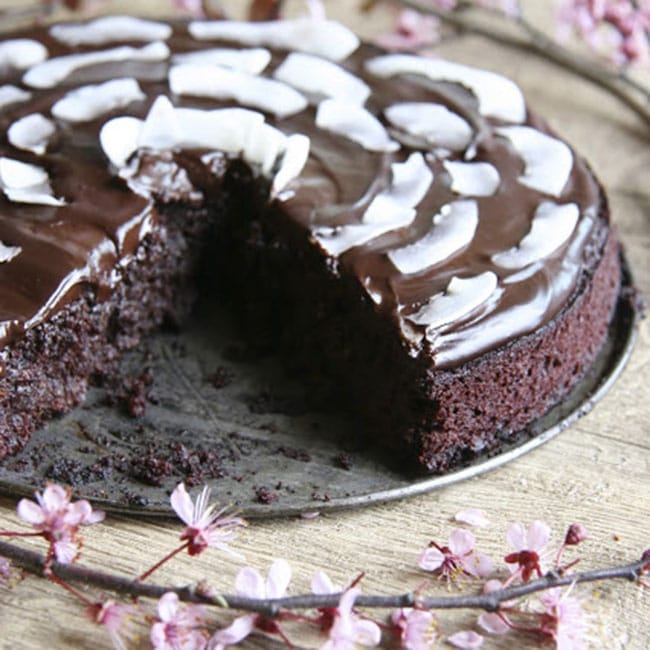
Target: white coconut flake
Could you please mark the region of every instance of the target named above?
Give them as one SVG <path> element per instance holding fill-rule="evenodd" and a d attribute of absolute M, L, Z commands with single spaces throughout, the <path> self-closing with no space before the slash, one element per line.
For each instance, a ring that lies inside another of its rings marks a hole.
<path fill-rule="evenodd" d="M 145 120 L 126 116 L 109 120 L 100 130 L 100 142 L 104 152 L 112 164 L 122 170 L 126 178 L 129 172 L 126 167 L 131 156 L 139 149 L 165 150 L 178 149 L 201 149 L 239 154 L 248 162 L 259 165 L 263 173 L 269 175 L 279 166 L 273 182 L 274 191 L 280 191 L 291 180 L 300 174 L 308 156 L 310 140 L 307 136 L 296 134 L 288 137 L 274 127 L 266 123 L 261 113 L 243 108 L 228 108 L 209 110 L 174 107 L 166 96 L 160 96 L 154 102 Z"/>
<path fill-rule="evenodd" d="M 440 147 L 454 151 L 463 151 L 470 143 L 473 136 L 473 130 L 467 121 L 441 104 L 422 102 L 406 102 L 391 105 L 385 111 L 386 118 L 396 127 L 414 136 L 424 138 L 427 143 L 434 147 Z"/>
<path fill-rule="evenodd" d="M 536 190 L 556 197 L 560 196 L 569 178 L 573 165 L 573 153 L 567 144 L 540 131 L 531 127 L 523 126 L 503 127 L 494 130 L 500 135 L 508 139 L 517 153 L 522 157 L 525 165 L 525 171 L 518 179 L 520 183 Z"/>
<path fill-rule="evenodd" d="M 488 300 L 497 288 L 497 276 L 492 271 L 487 271 L 476 276 L 465 278 L 453 277 L 447 286 L 445 291 L 434 296 L 417 312 L 405 318 L 418 325 L 423 325 L 427 327 L 427 336 L 431 336 L 434 330 L 448 324 L 466 317 Z"/>
<path fill-rule="evenodd" d="M 518 246 L 492 256 L 492 261 L 498 266 L 509 269 L 519 269 L 529 265 L 550 255 L 566 243 L 574 231 L 579 218 L 580 212 L 578 205 L 574 203 L 560 205 L 546 200 L 538 205 L 528 233 L 520 242 Z"/>
<path fill-rule="evenodd" d="M 300 134 L 293 134 L 288 137 L 285 150 L 281 162 L 280 167 L 274 179 L 272 189 L 274 194 L 278 194 L 293 180 L 299 176 L 307 161 L 310 148 L 310 140 L 307 136 Z"/>
<path fill-rule="evenodd" d="M 420 152 L 415 152 L 403 163 L 392 163 L 392 179 L 390 187 L 376 195 L 364 213 L 361 223 L 332 227 L 318 227 L 312 233 L 314 238 L 329 255 L 337 256 L 352 248 L 366 243 L 384 234 L 411 225 L 417 213 L 415 209 L 425 196 L 433 180 L 433 175 Z"/>
<path fill-rule="evenodd" d="M 12 260 L 22 252 L 22 248 L 19 246 L 7 246 L 4 242 L 0 241 L 0 263 L 6 263 Z"/>
<path fill-rule="evenodd" d="M 207 48 L 173 55 L 172 64 L 217 65 L 255 75 L 260 74 L 269 64 L 272 56 L 269 50 L 262 48 L 239 49 L 231 48 Z"/>
<path fill-rule="evenodd" d="M 195 38 L 201 40 L 221 40 L 232 41 L 251 46 L 261 46 L 306 52 L 339 62 L 346 58 L 360 46 L 360 40 L 351 30 L 337 22 L 329 20 L 318 20 L 306 17 L 287 20 L 264 22 L 212 21 L 198 21 L 190 23 L 189 32 Z"/>
<path fill-rule="evenodd" d="M 0 42 L 0 69 L 8 67 L 20 70 L 23 70 L 42 62 L 48 57 L 48 52 L 45 46 L 38 41 L 31 39 L 11 39 Z"/>
<path fill-rule="evenodd" d="M 83 86 L 69 92 L 52 106 L 51 112 L 57 118 L 71 122 L 83 122 L 92 120 L 116 109 L 125 107 L 133 102 L 142 100 L 146 97 L 136 80 L 132 78 L 118 78 L 100 84 Z"/>
<path fill-rule="evenodd" d="M 308 106 L 308 101 L 303 95 L 288 85 L 278 81 L 214 65 L 182 64 L 171 68 L 169 75 L 170 88 L 174 94 L 207 97 L 222 100 L 234 100 L 242 104 L 274 114 L 281 119 L 300 112 Z"/>
<path fill-rule="evenodd" d="M 158 62 L 167 60 L 171 52 L 166 44 L 160 41 L 156 41 L 139 48 L 128 46 L 121 46 L 114 48 L 84 53 L 66 55 L 47 60 L 29 69 L 23 77 L 23 81 L 26 85 L 37 88 L 53 88 L 63 81 L 77 69 L 99 64 L 129 61 L 138 62 Z"/>
<path fill-rule="evenodd" d="M 452 180 L 451 185 L 451 190 L 463 196 L 490 196 L 494 194 L 498 188 L 501 180 L 498 170 L 492 164 L 485 162 L 474 162 L 444 161 L 443 164 L 446 170 L 450 175 Z"/>
<path fill-rule="evenodd" d="M 363 105 L 372 92 L 366 83 L 337 64 L 317 56 L 303 53 L 291 53 L 275 71 L 273 77 L 294 87 L 303 92 L 321 97 L 327 97 L 354 104 Z"/>
<path fill-rule="evenodd" d="M 15 147 L 22 150 L 30 151 L 38 155 L 44 154 L 51 138 L 56 133 L 56 125 L 46 117 L 39 113 L 34 113 L 26 116 L 11 124 L 7 131 L 7 137 L 9 142 Z"/>
<path fill-rule="evenodd" d="M 0 110 L 11 105 L 28 101 L 31 97 L 31 93 L 10 84 L 7 84 L 0 86 Z"/>
<path fill-rule="evenodd" d="M 356 142 L 369 151 L 390 152 L 398 150 L 400 145 L 389 137 L 388 132 L 382 124 L 374 115 L 364 108 L 357 105 L 332 99 L 326 99 L 318 105 L 316 117 L 316 125 L 320 128 L 337 134 Z"/>
<path fill-rule="evenodd" d="M 380 56 L 370 60 L 365 64 L 371 73 L 381 77 L 389 77 L 402 74 L 413 74 L 423 76 L 434 81 L 455 82 L 465 87 L 473 93 L 477 99 L 480 115 L 492 117 L 519 124 L 526 120 L 526 108 L 524 98 L 518 86 L 511 80 L 499 74 L 489 71 L 439 59 L 406 54 L 392 54 Z"/>
<path fill-rule="evenodd" d="M 168 24 L 124 15 L 101 17 L 86 23 L 57 24 L 50 28 L 50 35 L 59 41 L 71 47 L 83 45 L 103 45 L 108 43 L 133 41 L 138 42 L 162 41 L 171 37 L 172 29 Z"/>
<path fill-rule="evenodd" d="M 451 257 L 471 243 L 478 225 L 478 203 L 473 200 L 460 200 L 445 205 L 438 214 L 433 217 L 433 227 L 424 237 L 410 245 L 389 251 L 388 256 L 395 267 L 403 274 L 411 274 L 420 272 Z"/>
<path fill-rule="evenodd" d="M 65 205 L 65 201 L 54 196 L 50 186 L 48 173 L 43 168 L 6 157 L 0 157 L 0 187 L 10 201 L 14 202 L 56 206 Z"/>

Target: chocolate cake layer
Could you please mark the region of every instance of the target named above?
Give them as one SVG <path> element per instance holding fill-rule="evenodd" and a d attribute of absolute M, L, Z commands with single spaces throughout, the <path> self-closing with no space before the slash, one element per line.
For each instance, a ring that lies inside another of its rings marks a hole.
<path fill-rule="evenodd" d="M 495 446 L 557 403 L 581 377 L 604 342 L 620 284 L 618 245 L 611 231 L 605 198 L 588 166 L 527 107 L 517 86 L 500 75 L 436 59 L 386 54 L 359 41 L 338 23 L 308 19 L 261 24 L 210 22 L 171 25 L 116 16 L 83 25 L 60 25 L 10 35 L 0 47 L 0 242 L 0 456 L 17 451 L 43 419 L 68 409 L 82 398 L 87 382 L 166 318 L 189 313 L 202 268 L 231 299 L 254 338 L 271 341 L 301 372 L 324 373 L 364 422 L 373 440 L 426 471 L 441 472 Z"/>

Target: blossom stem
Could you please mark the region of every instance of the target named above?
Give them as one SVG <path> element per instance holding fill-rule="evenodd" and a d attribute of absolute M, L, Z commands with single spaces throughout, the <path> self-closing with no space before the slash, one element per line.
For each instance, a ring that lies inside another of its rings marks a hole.
<path fill-rule="evenodd" d="M 613 71 L 593 61 L 582 58 L 562 46 L 531 24 L 521 15 L 511 18 L 504 17 L 504 21 L 513 21 L 525 37 L 513 35 L 509 30 L 489 26 L 472 18 L 464 12 L 445 11 L 432 6 L 420 0 L 399 0 L 403 5 L 425 14 L 434 15 L 444 22 L 461 31 L 470 32 L 508 46 L 529 50 L 561 67 L 570 70 L 610 93 L 638 115 L 646 125 L 650 127 L 650 90 L 639 84 L 623 72 Z"/>
<path fill-rule="evenodd" d="M 149 584 L 141 581 L 91 569 L 82 566 L 52 562 L 50 566 L 50 572 L 66 582 L 78 582 L 95 586 L 101 589 L 138 597 L 157 598 L 170 591 L 175 592 L 181 601 L 199 603 L 223 608 L 225 602 L 229 608 L 253 612 L 269 618 L 275 618 L 280 611 L 334 607 L 338 606 L 341 594 L 313 595 L 309 594 L 273 599 L 258 599 L 232 595 L 214 597 L 192 587 Z M 648 563 L 648 558 L 644 557 L 632 563 L 591 570 L 564 576 L 551 572 L 541 578 L 517 585 L 487 593 L 467 595 L 422 597 L 411 592 L 391 595 L 359 595 L 354 606 L 369 608 L 392 608 L 417 606 L 423 609 L 480 609 L 490 612 L 498 612 L 502 603 L 534 593 L 571 584 L 620 579 L 638 582 Z M 43 555 L 0 540 L 0 556 L 10 559 L 17 565 L 34 574 L 43 575 L 46 559 Z"/>
<path fill-rule="evenodd" d="M 70 593 L 87 606 L 91 607 L 94 605 L 93 601 L 88 598 L 75 588 L 57 576 L 54 572 L 46 570 L 46 577 L 50 580 L 64 589 Z"/>
<path fill-rule="evenodd" d="M 137 578 L 138 581 L 143 582 L 149 577 L 158 569 L 164 564 L 189 546 L 189 540 L 169 553 L 151 567 Z"/>

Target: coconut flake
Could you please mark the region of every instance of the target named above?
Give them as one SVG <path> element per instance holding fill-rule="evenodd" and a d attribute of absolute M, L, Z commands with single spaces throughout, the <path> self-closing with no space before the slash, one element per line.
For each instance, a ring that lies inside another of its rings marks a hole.
<path fill-rule="evenodd" d="M 317 55 L 331 60 L 338 61 L 345 59 L 357 49 L 360 43 L 358 37 L 350 30 L 337 22 L 329 20 L 317 20 L 307 17 L 289 20 L 262 22 L 214 21 L 198 21 L 190 23 L 189 32 L 195 38 L 201 40 L 221 40 L 232 41 L 251 46 L 264 46 L 281 49 L 301 51 Z"/>
<path fill-rule="evenodd" d="M 441 104 L 421 102 L 407 102 L 390 105 L 385 111 L 386 118 L 395 126 L 414 136 L 424 138 L 429 145 L 448 149 L 452 151 L 463 151 L 469 144 L 473 136 L 473 130 L 467 121 Z"/>
<path fill-rule="evenodd" d="M 281 82 L 214 65 L 185 64 L 172 67 L 169 73 L 170 88 L 174 94 L 207 97 L 222 100 L 234 100 L 242 104 L 272 113 L 281 119 L 302 111 L 309 105 L 306 98 L 294 89 Z"/>
<path fill-rule="evenodd" d="M 50 28 L 50 35 L 59 41 L 71 47 L 83 45 L 103 45 L 108 43 L 133 41 L 138 42 L 162 41 L 168 39 L 172 33 L 172 29 L 168 24 L 124 15 L 101 17 L 86 23 L 57 24 Z"/>
<path fill-rule="evenodd" d="M 274 179 L 272 191 L 275 195 L 283 190 L 291 181 L 299 176 L 307 161 L 310 148 L 310 140 L 307 136 L 300 134 L 293 134 L 288 137 L 285 150 L 281 162 L 280 167 Z"/>
<path fill-rule="evenodd" d="M 332 99 L 326 99 L 318 105 L 316 117 L 316 125 L 321 128 L 345 137 L 359 144 L 369 151 L 391 152 L 399 149 L 401 145 L 390 138 L 385 128 L 377 118 L 367 110 L 357 105 Z"/>
<path fill-rule="evenodd" d="M 443 164 L 446 170 L 450 175 L 452 180 L 451 185 L 452 191 L 464 196 L 490 196 L 494 194 L 500 185 L 500 176 L 498 170 L 492 164 L 485 162 L 474 162 L 444 161 Z"/>
<path fill-rule="evenodd" d="M 523 158 L 525 166 L 525 171 L 518 179 L 520 183 L 536 190 L 556 197 L 560 196 L 569 178 L 573 165 L 573 153 L 567 144 L 540 131 L 531 127 L 524 126 L 496 128 L 496 133 L 508 139 L 517 153 Z"/>
<path fill-rule="evenodd" d="M 291 53 L 279 67 L 274 71 L 274 77 L 304 92 L 321 97 L 327 97 L 354 104 L 363 105 L 372 92 L 366 83 L 337 64 L 317 56 L 303 53 Z"/>
<path fill-rule="evenodd" d="M 157 62 L 163 61 L 169 58 L 170 52 L 168 46 L 159 40 L 139 48 L 125 46 L 85 53 L 66 55 L 47 60 L 29 69 L 23 77 L 23 83 L 36 88 L 53 88 L 64 80 L 77 69 L 99 64 L 128 61 Z"/>
<path fill-rule="evenodd" d="M 361 223 L 332 227 L 318 227 L 312 233 L 317 242 L 329 255 L 337 256 L 352 248 L 366 243 L 384 234 L 411 225 L 417 213 L 415 208 L 425 196 L 433 180 L 433 174 L 421 153 L 417 152 L 410 155 L 404 163 L 395 163 L 391 164 L 392 178 L 390 187 L 376 195 L 364 213 Z"/>
<path fill-rule="evenodd" d="M 22 150 L 30 151 L 38 155 L 44 154 L 47 148 L 50 139 L 56 131 L 56 127 L 54 123 L 39 113 L 35 113 L 26 116 L 11 124 L 7 132 L 8 141 L 15 147 Z"/>
<path fill-rule="evenodd" d="M 9 246 L 5 245 L 1 240 L 0 242 L 0 263 L 5 263 L 10 261 L 22 252 L 22 248 L 19 246 Z"/>
<path fill-rule="evenodd" d="M 410 245 L 387 252 L 388 257 L 397 269 L 404 274 L 413 274 L 424 270 L 447 259 L 470 244 L 473 239 L 478 223 L 478 203 L 473 200 L 462 200 L 447 204 L 441 208 L 440 212 L 433 217 L 433 227 L 424 237 Z"/>
<path fill-rule="evenodd" d="M 31 93 L 10 84 L 0 86 L 0 109 L 17 103 L 21 103 L 27 101 L 31 98 Z"/>
<path fill-rule="evenodd" d="M 172 63 L 177 64 L 210 65 L 218 65 L 254 75 L 260 74 L 269 64 L 272 56 L 269 50 L 262 48 L 241 49 L 227 48 L 209 48 L 194 51 L 176 54 L 172 57 Z"/>
<path fill-rule="evenodd" d="M 48 173 L 43 168 L 6 157 L 0 157 L 0 187 L 10 201 L 55 206 L 65 205 L 65 200 L 54 197 L 50 186 Z"/>
<path fill-rule="evenodd" d="M 240 154 L 247 162 L 259 165 L 263 173 L 270 175 L 280 160 L 280 167 L 274 180 L 274 189 L 279 191 L 292 179 L 299 175 L 307 159 L 309 148 L 309 137 L 297 134 L 288 137 L 274 127 L 266 123 L 261 113 L 241 108 L 228 108 L 209 110 L 174 107 L 166 96 L 160 96 L 154 102 L 145 120 L 129 117 L 119 117 L 108 121 L 100 130 L 100 141 L 102 148 L 112 164 L 121 169 L 125 169 L 131 156 L 139 149 L 165 150 L 176 149 L 202 149 Z M 128 170 L 122 173 L 128 177 Z"/>
<path fill-rule="evenodd" d="M 116 109 L 125 107 L 134 102 L 147 98 L 134 78 L 118 78 L 100 84 L 83 86 L 69 92 L 52 106 L 51 112 L 57 118 L 72 122 L 83 122 L 92 120 Z"/>
<path fill-rule="evenodd" d="M 447 286 L 445 291 L 435 295 L 417 312 L 405 317 L 416 325 L 423 325 L 427 327 L 427 337 L 433 336 L 434 330 L 450 323 L 466 317 L 488 300 L 497 288 L 497 276 L 492 271 L 487 271 L 476 276 L 465 278 L 453 277 Z"/>
<path fill-rule="evenodd" d="M 413 74 L 423 76 L 434 81 L 444 81 L 458 83 L 471 91 L 478 100 L 479 114 L 515 123 L 522 123 L 526 117 L 526 108 L 524 98 L 518 86 L 511 80 L 497 73 L 439 59 L 405 54 L 392 54 L 377 57 L 367 61 L 366 66 L 371 73 L 381 77 L 389 77 L 401 74 Z"/>
<path fill-rule="evenodd" d="M 578 205 L 574 203 L 560 205 L 546 200 L 538 205 L 528 233 L 520 242 L 518 246 L 492 256 L 492 261 L 498 266 L 509 269 L 519 269 L 549 256 L 567 242 L 574 230 L 578 221 L 580 213 Z"/>
<path fill-rule="evenodd" d="M 44 45 L 38 41 L 31 39 L 11 39 L 0 42 L 0 69 L 7 67 L 22 70 L 43 62 L 48 56 L 48 52 Z"/>

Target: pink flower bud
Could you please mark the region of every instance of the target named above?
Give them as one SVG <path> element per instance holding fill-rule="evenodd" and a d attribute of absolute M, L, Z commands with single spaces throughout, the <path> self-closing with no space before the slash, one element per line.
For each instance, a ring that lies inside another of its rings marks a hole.
<path fill-rule="evenodd" d="M 568 546 L 573 545 L 577 545 L 582 542 L 586 540 L 588 536 L 588 531 L 581 523 L 575 523 L 570 525 L 568 529 L 565 537 L 564 544 Z"/>

